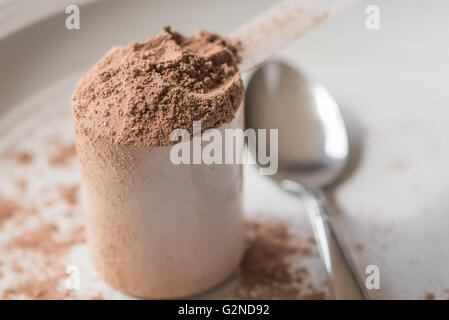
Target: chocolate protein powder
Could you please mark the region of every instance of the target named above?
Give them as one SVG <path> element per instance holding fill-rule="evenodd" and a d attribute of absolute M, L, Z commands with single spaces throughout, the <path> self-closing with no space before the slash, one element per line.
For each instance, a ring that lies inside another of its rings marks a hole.
<path fill-rule="evenodd" d="M 197 31 L 193 36 L 187 37 L 172 31 L 166 26 L 162 32 L 143 43 L 134 43 L 124 46 L 115 47 L 100 60 L 80 81 L 75 88 L 72 107 L 76 130 L 94 138 L 101 137 L 117 144 L 145 147 L 169 145 L 175 143 L 169 139 L 171 132 L 179 127 L 192 131 L 193 121 L 201 121 L 202 129 L 217 128 L 233 119 L 243 97 L 243 85 L 237 67 L 238 59 L 236 45 L 215 34 L 202 30 Z"/>

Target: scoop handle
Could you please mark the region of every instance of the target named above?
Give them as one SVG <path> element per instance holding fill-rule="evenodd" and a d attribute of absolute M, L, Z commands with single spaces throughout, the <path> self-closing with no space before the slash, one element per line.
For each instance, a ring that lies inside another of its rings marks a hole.
<path fill-rule="evenodd" d="M 342 10 L 352 3 L 359 0 L 284 0 L 273 6 L 253 19 L 236 29 L 228 35 L 229 38 L 240 41 L 241 45 L 241 52 L 240 50 L 241 62 L 238 69 L 242 72 L 248 71 L 256 67 L 285 45 L 321 23 L 329 17 Z"/>

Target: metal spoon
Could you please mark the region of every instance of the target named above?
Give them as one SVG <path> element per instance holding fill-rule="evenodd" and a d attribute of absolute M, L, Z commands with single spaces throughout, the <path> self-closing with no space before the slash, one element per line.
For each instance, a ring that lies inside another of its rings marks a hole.
<path fill-rule="evenodd" d="M 345 125 L 336 102 L 322 85 L 309 81 L 306 77 L 292 68 L 280 62 L 270 61 L 255 72 L 248 83 L 245 103 L 247 128 L 262 129 L 278 129 L 278 171 L 272 177 L 278 181 L 285 190 L 301 196 L 304 200 L 321 256 L 329 276 L 334 299 L 368 299 L 368 295 L 342 236 L 338 229 L 327 202 L 325 194 L 319 189 L 331 184 L 342 174 L 348 155 L 348 140 Z"/>

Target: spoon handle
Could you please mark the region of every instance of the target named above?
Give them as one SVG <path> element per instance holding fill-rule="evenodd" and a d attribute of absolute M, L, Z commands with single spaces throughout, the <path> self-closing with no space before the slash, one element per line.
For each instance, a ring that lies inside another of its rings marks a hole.
<path fill-rule="evenodd" d="M 283 185 L 287 190 L 292 191 L 303 198 L 309 217 L 322 259 L 324 262 L 331 284 L 334 299 L 341 300 L 368 300 L 369 298 L 363 282 L 359 275 L 354 262 L 334 219 L 333 218 L 325 195 L 321 190 L 305 188 L 297 183 L 289 181 L 284 181 Z"/>

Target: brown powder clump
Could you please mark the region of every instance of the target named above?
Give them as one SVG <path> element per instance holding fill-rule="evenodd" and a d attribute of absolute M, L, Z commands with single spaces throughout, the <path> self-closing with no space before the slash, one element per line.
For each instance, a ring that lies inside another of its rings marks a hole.
<path fill-rule="evenodd" d="M 132 43 L 126 46 L 115 47 L 100 60 L 78 83 L 72 96 L 72 107 L 76 133 L 86 135 L 93 139 L 101 138 L 111 143 L 141 147 L 164 146 L 174 144 L 170 139 L 172 131 L 179 128 L 187 129 L 192 134 L 193 121 L 201 121 L 203 131 L 209 128 L 216 128 L 232 120 L 243 98 L 243 85 L 237 66 L 239 60 L 235 44 L 215 34 L 200 30 L 191 36 L 184 36 L 165 27 L 162 32 L 143 43 Z"/>
<path fill-rule="evenodd" d="M 241 265 L 237 290 L 237 297 L 245 299 L 323 299 L 326 295 L 322 292 L 307 288 L 313 292 L 302 293 L 299 286 L 308 275 L 307 269 L 303 268 L 299 268 L 296 270 L 290 270 L 287 259 L 292 255 L 303 250 L 295 244 L 288 233 L 285 224 L 281 222 L 247 222 L 247 226 L 252 235 L 248 249 Z"/>
<path fill-rule="evenodd" d="M 44 222 L 31 230 L 25 231 L 17 237 L 10 240 L 5 248 L 7 252 L 20 250 L 28 253 L 32 253 L 36 263 L 31 265 L 31 270 L 28 265 L 26 268 L 19 264 L 17 260 L 11 262 L 11 268 L 14 272 L 19 273 L 25 276 L 4 289 L 0 295 L 0 299 L 15 299 L 19 298 L 45 300 L 56 300 L 69 298 L 73 297 L 72 292 L 63 287 L 63 281 L 67 276 L 64 270 L 64 266 L 61 259 L 68 251 L 74 245 L 85 242 L 85 234 L 83 226 L 74 227 L 63 233 L 63 236 L 58 237 L 59 229 L 54 223 Z"/>
<path fill-rule="evenodd" d="M 72 143 L 71 144 L 60 146 L 59 150 L 57 152 L 50 156 L 48 160 L 51 165 L 56 165 L 60 166 L 69 164 L 70 159 L 76 156 L 76 150 L 75 145 L 76 144 Z"/>
<path fill-rule="evenodd" d="M 66 234 L 66 236 L 62 239 L 57 239 L 56 236 L 59 229 L 54 223 L 43 223 L 31 230 L 27 231 L 13 239 L 8 244 L 7 249 L 12 250 L 17 250 L 17 249 L 43 253 L 49 257 L 53 256 L 58 258 L 69 250 L 74 244 L 85 242 L 84 227 L 75 228 Z"/>
<path fill-rule="evenodd" d="M 29 152 L 25 151 L 16 151 L 12 156 L 13 159 L 16 163 L 24 165 L 27 164 L 31 163 L 33 159 L 33 155 Z"/>
<path fill-rule="evenodd" d="M 75 205 L 77 202 L 77 194 L 79 187 L 78 185 L 70 185 L 66 186 L 62 185 L 58 187 L 58 191 L 60 196 L 67 204 L 71 205 Z"/>
<path fill-rule="evenodd" d="M 82 243 L 85 243 L 86 241 L 85 229 L 83 225 L 81 226 L 75 227 L 69 232 L 67 238 L 61 243 L 68 249 L 74 245 Z"/>
<path fill-rule="evenodd" d="M 32 279 L 26 281 L 22 281 L 15 285 L 6 289 L 3 293 L 1 299 L 15 299 L 19 297 L 24 297 L 25 299 L 38 300 L 60 300 L 65 299 L 70 297 L 70 291 L 66 289 L 59 290 L 60 282 L 67 276 L 62 272 L 54 276 L 46 277 L 38 280 Z"/>
<path fill-rule="evenodd" d="M 8 244 L 8 249 L 17 249 L 38 251 L 42 252 L 46 254 L 53 253 L 57 250 L 58 247 L 56 241 L 54 240 L 54 236 L 57 232 L 58 228 L 55 224 L 51 223 L 45 223 L 40 225 L 36 228 L 29 231 L 26 231 L 21 235 L 11 240 Z"/>
<path fill-rule="evenodd" d="M 55 300 L 71 298 L 71 291 L 63 288 L 62 284 L 67 275 L 64 271 L 64 266 L 61 261 L 62 255 L 66 253 L 73 245 L 80 243 L 85 242 L 84 230 L 84 226 L 75 227 L 67 232 L 64 238 L 58 240 L 55 236 L 58 231 L 57 225 L 50 223 L 43 223 L 36 228 L 23 234 L 9 242 L 6 249 L 11 250 L 25 250 L 34 254 L 38 253 L 42 255 L 38 264 L 34 265 L 32 270 L 26 270 L 21 266 L 13 262 L 13 270 L 18 273 L 26 273 L 26 277 L 11 285 L 4 289 L 0 297 L 2 299 L 14 299 L 19 298 L 45 300 Z"/>
<path fill-rule="evenodd" d="M 435 294 L 433 293 L 426 293 L 425 298 L 425 300 L 435 300 Z"/>
<path fill-rule="evenodd" d="M 16 179 L 15 183 L 17 187 L 20 192 L 24 192 L 27 189 L 28 183 L 25 179 L 19 179 L 21 178 L 17 179 Z"/>
<path fill-rule="evenodd" d="M 20 207 L 17 202 L 13 201 L 14 200 L 4 199 L 0 198 L 0 227 L 2 226 L 4 222 L 13 216 L 20 208 Z"/>

